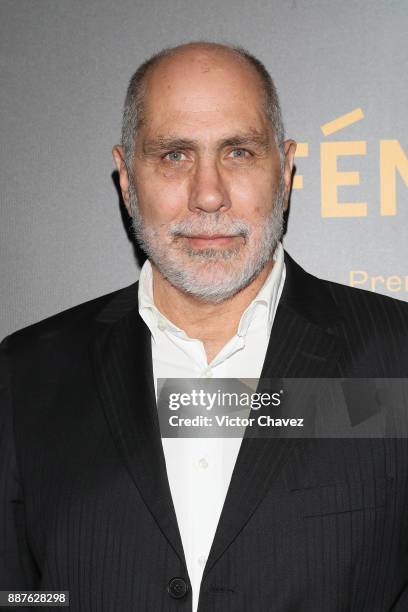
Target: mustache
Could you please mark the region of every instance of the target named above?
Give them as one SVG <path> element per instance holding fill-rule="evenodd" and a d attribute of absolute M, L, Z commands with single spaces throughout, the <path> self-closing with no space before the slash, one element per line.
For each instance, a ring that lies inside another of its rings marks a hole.
<path fill-rule="evenodd" d="M 199 235 L 202 236 L 242 236 L 246 239 L 250 234 L 252 230 L 250 225 L 241 219 L 227 219 L 217 220 L 213 217 L 207 217 L 198 219 L 187 219 L 171 223 L 168 229 L 168 235 L 175 237 L 191 237 Z"/>

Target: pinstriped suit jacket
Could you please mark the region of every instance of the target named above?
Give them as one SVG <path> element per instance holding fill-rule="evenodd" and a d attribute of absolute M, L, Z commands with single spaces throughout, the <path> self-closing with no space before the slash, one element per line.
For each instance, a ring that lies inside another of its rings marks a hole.
<path fill-rule="evenodd" d="M 166 473 L 155 404 L 149 331 L 138 314 L 136 284 L 86 303 L 10 335 L 2 344 L 2 390 L 0 414 L 0 589 L 70 590 L 72 612 L 191 611 L 191 592 L 176 600 L 166 588 L 173 577 L 189 580 Z M 310 440 L 244 438 L 202 581 L 198 612 L 403 612 L 408 610 L 408 442 L 403 439 Z M 287 275 L 261 377 L 406 377 L 408 372 L 408 304 L 309 276 L 285 253 Z"/>

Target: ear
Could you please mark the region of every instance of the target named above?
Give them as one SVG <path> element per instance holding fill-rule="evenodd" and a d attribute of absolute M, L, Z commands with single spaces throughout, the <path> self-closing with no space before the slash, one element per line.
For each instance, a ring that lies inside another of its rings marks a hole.
<path fill-rule="evenodd" d="M 125 161 L 124 151 L 122 145 L 115 145 L 112 150 L 112 153 L 117 170 L 119 174 L 119 180 L 121 189 L 122 197 L 129 215 L 131 215 L 130 203 L 129 198 L 129 177 Z"/>
<path fill-rule="evenodd" d="M 283 143 L 284 151 L 284 171 L 285 193 L 285 199 L 284 210 L 287 210 L 288 204 L 289 196 L 292 184 L 292 177 L 294 161 L 297 143 L 293 140 L 289 139 Z"/>

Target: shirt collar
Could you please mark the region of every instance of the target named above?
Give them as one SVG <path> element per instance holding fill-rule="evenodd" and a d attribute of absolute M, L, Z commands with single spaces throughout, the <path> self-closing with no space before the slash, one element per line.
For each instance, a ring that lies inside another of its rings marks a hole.
<path fill-rule="evenodd" d="M 279 242 L 273 256 L 274 264 L 265 282 L 256 296 L 242 314 L 238 328 L 237 335 L 244 338 L 260 304 L 267 309 L 267 318 L 268 334 L 270 333 L 279 299 L 282 292 L 285 276 L 284 251 L 281 242 Z M 153 275 L 151 263 L 147 258 L 140 270 L 138 294 L 139 313 L 148 326 L 155 340 L 157 341 L 157 334 L 166 330 L 179 335 L 188 338 L 184 331 L 175 325 L 164 316 L 154 304 L 153 293 Z"/>
<path fill-rule="evenodd" d="M 273 256 L 274 264 L 266 280 L 256 296 L 246 309 L 242 315 L 240 321 L 237 334 L 240 336 L 245 336 L 252 321 L 256 310 L 259 304 L 267 309 L 267 318 L 268 334 L 270 333 L 272 326 L 278 303 L 282 291 L 285 278 L 284 251 L 280 241 L 276 248 Z"/>
<path fill-rule="evenodd" d="M 157 336 L 160 332 L 164 332 L 166 329 L 176 334 L 186 336 L 185 332 L 175 325 L 161 313 L 154 303 L 153 294 L 153 273 L 150 261 L 147 258 L 141 269 L 139 279 L 138 297 L 139 313 L 149 328 L 155 341 L 157 342 Z"/>

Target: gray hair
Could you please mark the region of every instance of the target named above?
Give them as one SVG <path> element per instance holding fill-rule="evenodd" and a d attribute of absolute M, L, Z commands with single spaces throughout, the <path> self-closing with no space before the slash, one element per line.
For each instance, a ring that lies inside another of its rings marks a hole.
<path fill-rule="evenodd" d="M 278 94 L 272 78 L 263 63 L 245 49 L 239 46 L 202 41 L 198 41 L 166 48 L 154 54 L 140 65 L 132 76 L 128 87 L 124 105 L 121 137 L 124 150 L 125 161 L 128 171 L 131 172 L 133 158 L 134 144 L 137 132 L 144 120 L 144 99 L 146 88 L 146 75 L 151 70 L 163 59 L 175 54 L 182 49 L 197 44 L 202 44 L 229 51 L 244 59 L 255 69 L 261 80 L 265 95 L 265 113 L 271 124 L 277 145 L 282 159 L 283 153 L 284 128 Z"/>

